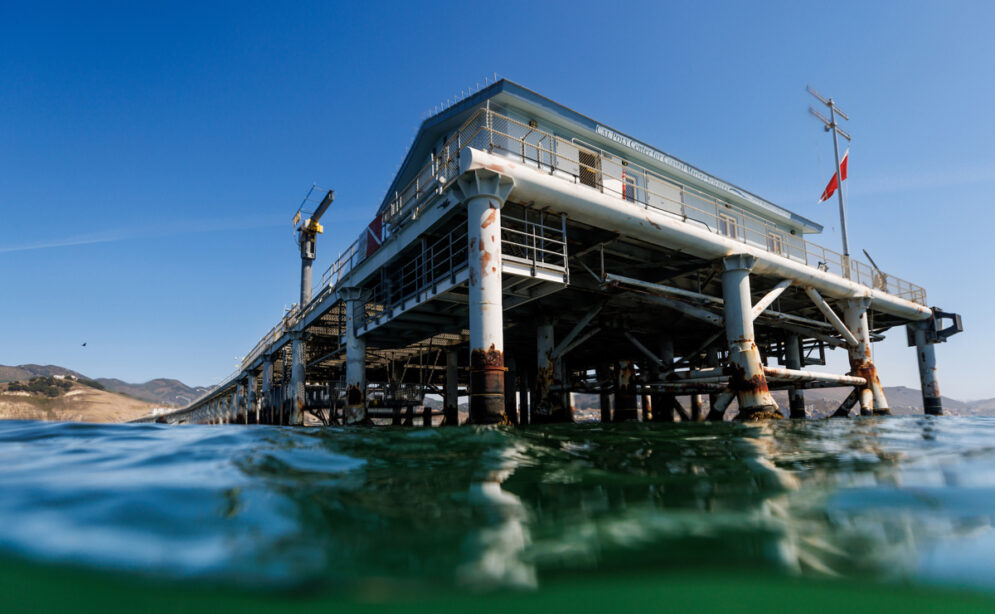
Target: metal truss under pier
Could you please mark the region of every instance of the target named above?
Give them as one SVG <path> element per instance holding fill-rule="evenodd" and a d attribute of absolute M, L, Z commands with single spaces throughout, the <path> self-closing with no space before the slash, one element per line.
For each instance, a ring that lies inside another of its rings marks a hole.
<path fill-rule="evenodd" d="M 917 354 L 926 414 L 942 414 L 933 346 L 962 329 L 959 316 L 926 306 L 924 289 L 807 241 L 802 235 L 820 230 L 815 224 L 605 127 L 509 82 L 502 81 L 427 121 L 373 224 L 326 272 L 315 289 L 309 279 L 318 215 L 302 222 L 302 299 L 247 355 L 238 371 L 187 408 L 142 420 L 168 423 L 367 424 L 543 423 L 574 420 L 576 394 L 596 395 L 602 421 L 741 419 L 805 417 L 805 389 L 842 386 L 852 390 L 835 415 L 890 413 L 873 360 L 871 342 L 902 326 Z M 851 370 L 844 374 L 814 370 L 834 348 L 847 353 Z M 779 408 L 770 391 L 788 390 L 789 408 Z"/>

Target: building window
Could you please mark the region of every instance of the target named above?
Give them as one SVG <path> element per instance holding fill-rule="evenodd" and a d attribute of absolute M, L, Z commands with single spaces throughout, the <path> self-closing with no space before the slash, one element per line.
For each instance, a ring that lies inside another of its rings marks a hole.
<path fill-rule="evenodd" d="M 719 234 L 721 234 L 731 238 L 738 238 L 738 219 L 732 216 L 725 214 L 719 214 L 718 219 L 718 226 Z"/>
<path fill-rule="evenodd" d="M 767 248 L 770 252 L 781 255 L 785 255 L 784 246 L 784 238 L 782 234 L 769 231 L 767 235 Z"/>
<path fill-rule="evenodd" d="M 630 176 L 625 176 L 623 186 L 623 198 L 630 202 L 636 202 L 636 183 L 634 178 Z"/>
<path fill-rule="evenodd" d="M 593 152 L 583 150 L 579 150 L 579 179 L 581 184 L 600 189 L 601 187 L 601 160 L 599 155 Z"/>

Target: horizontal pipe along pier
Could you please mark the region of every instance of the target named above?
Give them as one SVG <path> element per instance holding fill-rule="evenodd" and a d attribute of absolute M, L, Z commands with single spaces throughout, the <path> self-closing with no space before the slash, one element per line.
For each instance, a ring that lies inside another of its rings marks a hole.
<path fill-rule="evenodd" d="M 889 406 L 872 357 L 872 342 L 901 325 L 917 354 L 925 413 L 942 414 L 934 347 L 962 328 L 959 316 L 926 306 L 923 289 L 807 242 L 798 217 L 601 125 L 587 126 L 564 108 L 504 80 L 427 121 L 393 187 L 367 230 L 338 257 L 313 289 L 311 276 L 320 216 L 332 202 L 332 191 L 323 196 L 316 211 L 295 217 L 301 242 L 301 299 L 249 352 L 238 371 L 186 408 L 142 420 L 169 423 L 402 425 L 523 424 L 573 421 L 583 409 L 603 421 L 805 418 L 805 389 L 839 386 L 852 391 L 835 414 L 889 414 Z M 847 354 L 851 370 L 842 374 L 808 369 L 825 363 L 825 351 L 838 348 Z M 779 407 L 772 391 L 788 390 L 788 407 Z"/>

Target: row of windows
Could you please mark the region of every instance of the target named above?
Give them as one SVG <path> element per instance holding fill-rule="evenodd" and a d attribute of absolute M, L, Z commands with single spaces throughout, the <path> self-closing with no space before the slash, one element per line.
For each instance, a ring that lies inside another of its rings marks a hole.
<path fill-rule="evenodd" d="M 739 222 L 737 218 L 733 216 L 725 214 L 719 214 L 718 219 L 718 233 L 731 238 L 738 239 L 739 235 Z M 775 254 L 786 255 L 785 246 L 785 238 L 783 234 L 769 230 L 767 232 L 767 250 Z"/>
<path fill-rule="evenodd" d="M 579 183 L 600 189 L 602 185 L 602 179 L 601 156 L 595 152 L 589 151 L 578 147 L 579 177 Z M 636 177 L 628 176 L 623 168 L 622 175 L 622 198 L 630 202 L 637 202 L 644 203 L 646 196 Z M 718 233 L 731 238 L 738 239 L 740 224 L 739 219 L 732 215 L 719 213 L 718 218 Z M 768 230 L 767 237 L 767 251 L 781 255 L 787 255 L 785 236 L 777 231 Z"/>

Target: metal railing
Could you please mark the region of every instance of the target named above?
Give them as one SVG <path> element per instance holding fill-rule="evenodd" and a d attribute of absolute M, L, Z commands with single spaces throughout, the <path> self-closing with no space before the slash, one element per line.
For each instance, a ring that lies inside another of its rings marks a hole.
<path fill-rule="evenodd" d="M 673 180 L 615 154 L 576 140 L 568 140 L 542 131 L 535 127 L 498 113 L 482 110 L 464 126 L 479 129 L 457 139 L 465 145 L 510 157 L 539 170 L 617 197 L 638 206 L 658 211 L 679 220 L 821 270 L 832 272 L 861 284 L 925 305 L 926 296 L 923 288 L 897 277 L 881 272 L 867 264 L 794 235 L 756 214 L 734 204 Z"/>
<path fill-rule="evenodd" d="M 389 314 L 417 295 L 430 289 L 447 280 L 454 280 L 455 275 L 467 266 L 467 229 L 465 224 L 461 224 L 431 244 L 424 243 L 416 254 L 398 267 L 383 270 L 381 279 L 366 302 L 366 311 L 361 325 L 365 325 L 385 312 Z"/>
<path fill-rule="evenodd" d="M 384 313 L 391 314 L 412 299 L 421 295 L 428 297 L 435 294 L 439 285 L 447 281 L 455 282 L 457 274 L 467 266 L 467 226 L 461 223 L 444 236 L 431 243 L 425 243 L 398 267 L 384 269 L 380 280 L 366 301 L 364 325 L 378 318 Z M 568 274 L 565 220 L 562 216 L 553 216 L 523 207 L 517 210 L 509 207 L 501 216 L 502 257 L 531 266 L 534 274 L 537 267 L 562 272 L 566 282 Z M 555 226 L 550 223 L 551 217 L 558 222 Z"/>
<path fill-rule="evenodd" d="M 517 217 L 509 207 L 501 216 L 501 228 L 502 258 L 514 261 L 531 266 L 533 275 L 538 267 L 562 270 L 564 274 L 564 281 L 567 282 L 569 273 L 566 234 L 566 216 L 553 216 L 524 207 L 520 211 L 521 217 Z M 549 222 L 555 218 L 556 226 Z"/>
<path fill-rule="evenodd" d="M 922 304 L 926 304 L 926 294 L 922 287 L 877 270 L 869 265 L 794 235 L 753 212 L 672 179 L 615 154 L 575 139 L 568 140 L 496 112 L 479 109 L 445 143 L 409 184 L 386 198 L 381 207 L 387 233 L 392 232 L 420 214 L 424 207 L 445 190 L 458 174 L 459 152 L 468 146 L 506 156 L 573 183 L 584 185 L 643 207 L 661 212 L 679 220 L 821 270 L 831 272 L 867 286 Z"/>

